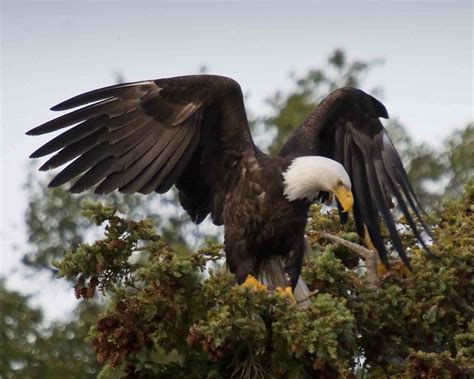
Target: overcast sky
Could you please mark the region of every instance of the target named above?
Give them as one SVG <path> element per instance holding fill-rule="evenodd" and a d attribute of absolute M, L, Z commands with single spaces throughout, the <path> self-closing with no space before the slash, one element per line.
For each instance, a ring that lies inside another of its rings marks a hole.
<path fill-rule="evenodd" d="M 373 1 L 269 2 L 249 1 L 239 2 L 79 1 L 4 1 L 2 3 L 1 136 L 2 223 L 1 228 L 2 249 L 0 275 L 8 276 L 10 287 L 41 294 L 35 301 L 47 307 L 48 315 L 55 317 L 67 314 L 74 304 L 72 291 L 60 284 L 48 285 L 45 277 L 24 279 L 20 262 L 21 250 L 15 251 L 11 246 L 24 244 L 25 236 L 22 218 L 26 205 L 25 195 L 21 188 L 25 180 L 26 157 L 48 138 L 24 136 L 25 131 L 54 116 L 48 109 L 54 104 L 78 93 L 114 83 L 114 72 L 121 72 L 129 81 L 196 73 L 200 66 L 206 65 L 210 72 L 233 77 L 240 82 L 245 92 L 250 95 L 246 106 L 256 115 L 268 111 L 263 100 L 277 89 L 290 89 L 289 72 L 303 73 L 310 68 L 321 66 L 335 48 L 343 48 L 351 58 L 363 59 L 384 58 L 385 64 L 374 69 L 363 86 L 366 90 L 380 85 L 384 90 L 384 102 L 391 115 L 399 119 L 416 139 L 439 145 L 448 134 L 473 118 L 473 10 L 471 1 Z"/>

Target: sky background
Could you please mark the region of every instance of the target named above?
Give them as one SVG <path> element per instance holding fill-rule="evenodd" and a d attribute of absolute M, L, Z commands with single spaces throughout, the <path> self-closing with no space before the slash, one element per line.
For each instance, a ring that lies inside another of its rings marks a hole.
<path fill-rule="evenodd" d="M 262 115 L 270 110 L 264 100 L 277 90 L 291 90 L 290 71 L 303 75 L 310 68 L 321 67 L 335 47 L 344 49 L 350 59 L 369 60 L 382 57 L 386 63 L 373 69 L 364 84 L 363 90 L 379 86 L 384 89 L 383 101 L 392 117 L 399 119 L 417 140 L 439 146 L 447 135 L 473 119 L 473 1 L 374 1 L 290 2 L 244 1 L 239 2 L 81 1 L 5 1 L 1 2 L 1 177 L 1 238 L 0 276 L 7 277 L 9 287 L 34 295 L 33 303 L 44 306 L 49 318 L 67 317 L 75 303 L 72 289 L 60 281 L 50 282 L 47 275 L 27 276 L 20 262 L 26 238 L 23 222 L 26 200 L 22 187 L 26 179 L 27 156 L 50 137 L 26 137 L 24 132 L 52 117 L 51 106 L 67 98 L 85 91 L 114 83 L 114 73 L 120 72 L 130 81 L 196 73 L 203 64 L 212 73 L 230 76 L 239 81 L 248 97 L 246 106 L 253 114 Z"/>

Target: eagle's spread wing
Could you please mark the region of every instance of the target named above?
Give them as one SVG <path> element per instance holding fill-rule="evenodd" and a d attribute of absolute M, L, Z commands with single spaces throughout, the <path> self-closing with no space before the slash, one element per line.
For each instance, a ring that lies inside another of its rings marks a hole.
<path fill-rule="evenodd" d="M 421 235 L 422 231 L 430 232 L 419 215 L 421 207 L 411 186 L 400 158 L 381 123 L 379 118 L 389 118 L 386 109 L 378 100 L 360 90 L 352 88 L 342 88 L 334 91 L 323 100 L 314 112 L 293 133 L 282 148 L 280 155 L 287 156 L 319 155 L 334 159 L 342 164 L 350 176 L 354 198 L 354 215 L 358 233 L 363 237 L 366 224 L 370 236 L 383 262 L 387 263 L 386 249 L 381 234 L 379 215 L 381 215 L 389 232 L 394 247 L 404 262 L 409 265 L 391 210 L 393 207 L 392 198 L 396 199 L 396 203 L 420 243 L 428 250 Z M 341 214 L 341 220 L 347 219 L 347 214 Z M 415 221 L 416 217 L 420 223 L 421 229 Z"/>
<path fill-rule="evenodd" d="M 58 167 L 71 161 L 50 183 L 51 187 L 59 186 L 78 177 L 70 189 L 71 192 L 81 192 L 96 185 L 95 193 L 108 193 L 116 189 L 126 193 L 149 193 L 153 191 L 164 193 L 174 184 L 180 189 L 180 201 L 195 222 L 200 222 L 213 210 L 217 176 L 212 167 L 214 161 L 220 159 L 227 149 L 254 148 L 247 122 L 240 86 L 232 79 L 209 75 L 197 75 L 121 84 L 99 89 L 74 97 L 55 106 L 52 110 L 59 111 L 82 107 L 30 130 L 27 134 L 36 135 L 71 127 L 34 152 L 31 157 L 36 158 L 57 152 L 39 169 L 46 170 Z"/>

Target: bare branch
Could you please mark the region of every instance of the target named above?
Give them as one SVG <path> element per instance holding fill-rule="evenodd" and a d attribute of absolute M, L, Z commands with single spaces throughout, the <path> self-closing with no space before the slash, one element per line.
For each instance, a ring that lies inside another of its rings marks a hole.
<path fill-rule="evenodd" d="M 320 237 L 328 239 L 340 245 L 345 247 L 354 252 L 358 255 L 365 260 L 370 256 L 374 255 L 374 251 L 370 250 L 363 246 L 359 244 L 349 241 L 338 236 L 327 233 L 323 231 L 317 232 Z"/>
<path fill-rule="evenodd" d="M 345 247 L 355 253 L 364 260 L 366 264 L 367 274 L 367 279 L 371 288 L 377 288 L 379 283 L 379 279 L 377 273 L 377 269 L 378 257 L 377 253 L 373 250 L 368 249 L 361 245 L 344 239 L 338 236 L 333 235 L 325 232 L 321 231 L 316 234 L 321 238 L 325 238 L 340 245 Z"/>
<path fill-rule="evenodd" d="M 319 290 L 313 290 L 315 291 L 311 291 L 305 298 L 301 299 L 298 302 L 297 300 L 297 304 L 300 304 L 306 301 L 312 297 L 313 296 L 319 293 Z"/>

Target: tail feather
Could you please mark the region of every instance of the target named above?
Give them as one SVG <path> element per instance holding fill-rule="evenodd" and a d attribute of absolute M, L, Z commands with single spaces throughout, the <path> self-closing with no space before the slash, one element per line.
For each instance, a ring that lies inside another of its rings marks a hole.
<path fill-rule="evenodd" d="M 300 308 L 307 308 L 310 304 L 309 295 L 310 297 L 310 291 L 308 287 L 304 281 L 301 276 L 300 276 L 298 280 L 297 285 L 294 290 L 293 294 Z"/>
<path fill-rule="evenodd" d="M 260 267 L 260 274 L 258 280 L 271 289 L 275 289 L 279 286 L 284 288 L 290 286 L 289 282 L 286 278 L 283 265 L 281 260 L 277 258 L 273 258 L 262 263 Z M 310 303 L 308 297 L 310 293 L 309 289 L 301 276 L 300 276 L 293 292 L 293 296 L 300 307 L 304 308 L 308 307 Z"/>

